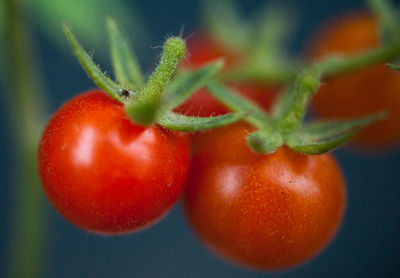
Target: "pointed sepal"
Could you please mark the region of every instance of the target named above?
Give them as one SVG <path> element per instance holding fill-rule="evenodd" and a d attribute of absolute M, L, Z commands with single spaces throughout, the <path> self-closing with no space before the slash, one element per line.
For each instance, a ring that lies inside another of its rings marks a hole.
<path fill-rule="evenodd" d="M 369 116 L 345 121 L 322 121 L 306 124 L 286 138 L 286 144 L 295 151 L 306 154 L 315 155 L 328 152 L 340 146 L 348 141 L 364 128 L 369 125 L 386 117 L 386 112 Z"/>

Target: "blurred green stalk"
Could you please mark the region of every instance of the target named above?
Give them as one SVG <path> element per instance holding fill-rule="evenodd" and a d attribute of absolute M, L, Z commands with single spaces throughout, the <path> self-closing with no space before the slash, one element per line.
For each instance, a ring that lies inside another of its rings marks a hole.
<path fill-rule="evenodd" d="M 39 183 L 36 159 L 37 148 L 44 117 L 44 104 L 42 96 L 44 92 L 40 80 L 39 72 L 35 59 L 35 55 L 30 35 L 24 20 L 24 16 L 17 0 L 5 0 L 3 4 L 6 20 L 4 47 L 4 58 L 7 62 L 2 64 L 7 68 L 1 72 L 6 73 L 3 80 L 5 84 L 4 97 L 7 104 L 16 159 L 16 164 L 14 168 L 13 190 L 15 195 L 10 231 L 11 235 L 9 263 L 9 277 L 28 277 L 32 278 L 43 277 L 44 256 L 45 254 L 44 241 L 46 237 L 47 225 L 45 218 L 45 206 L 44 197 Z"/>

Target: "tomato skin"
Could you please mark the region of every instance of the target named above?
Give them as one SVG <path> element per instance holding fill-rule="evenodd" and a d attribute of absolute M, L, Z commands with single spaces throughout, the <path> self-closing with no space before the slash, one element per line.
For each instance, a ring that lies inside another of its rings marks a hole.
<path fill-rule="evenodd" d="M 347 118 L 364 116 L 386 110 L 389 114 L 387 118 L 372 125 L 363 130 L 355 139 L 357 145 L 373 150 L 378 150 L 400 145 L 400 73 L 390 70 L 382 63 L 357 72 L 325 80 L 313 99 L 313 106 L 317 114 L 324 118 Z M 326 26 L 322 30 L 314 39 L 309 54 L 313 60 L 319 60 L 332 53 L 347 54 L 353 54 L 378 47 L 380 43 L 378 24 L 370 14 L 355 13 L 344 16 Z"/>
<path fill-rule="evenodd" d="M 225 62 L 224 70 L 228 69 L 240 63 L 243 58 L 241 54 L 236 52 L 228 46 L 218 41 L 211 36 L 206 34 L 198 34 L 188 39 L 187 43 L 188 53 L 188 59 L 181 65 L 184 68 L 193 70 L 213 61 L 218 59 L 223 58 Z M 222 115 L 231 111 L 228 108 L 208 93 L 206 89 L 201 89 L 196 92 L 187 100 L 174 110 L 186 115 L 193 116 L 205 117 Z M 269 111 L 276 96 L 278 90 L 277 86 L 261 84 L 254 82 L 237 82 L 228 84 L 230 88 L 249 99 L 267 111 Z"/>
<path fill-rule="evenodd" d="M 254 153 L 246 146 L 245 138 L 252 129 L 248 125 L 241 123 L 218 129 L 209 134 L 208 142 L 199 147 L 198 152 L 194 155 L 184 198 L 185 210 L 189 221 L 197 234 L 209 247 L 221 256 L 246 267 L 264 270 L 280 270 L 298 265 L 314 257 L 332 240 L 342 220 L 346 201 L 346 192 L 341 170 L 330 154 L 311 156 L 296 153 L 283 146 L 271 155 L 261 155 Z"/>
<path fill-rule="evenodd" d="M 187 173 L 189 159 L 187 138 L 182 134 L 166 130 L 157 126 L 142 127 L 132 123 L 125 114 L 122 104 L 113 100 L 101 91 L 93 90 L 81 94 L 65 103 L 51 118 L 41 138 L 38 157 L 39 171 L 44 189 L 50 201 L 54 205 L 58 212 L 75 225 L 88 231 L 103 234 L 122 234 L 148 227 L 167 212 L 170 207 L 176 202 L 183 189 Z"/>

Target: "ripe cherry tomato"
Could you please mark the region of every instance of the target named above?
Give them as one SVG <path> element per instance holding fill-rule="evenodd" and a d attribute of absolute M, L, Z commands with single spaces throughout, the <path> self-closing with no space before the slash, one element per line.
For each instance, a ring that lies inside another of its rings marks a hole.
<path fill-rule="evenodd" d="M 224 58 L 225 62 L 225 70 L 240 63 L 241 55 L 222 43 L 217 41 L 211 37 L 203 34 L 194 36 L 187 41 L 187 46 L 189 55 L 188 60 L 183 63 L 182 67 L 190 69 L 195 69 L 220 58 Z M 222 115 L 228 113 L 230 110 L 204 90 L 205 89 L 201 89 L 195 93 L 184 103 L 174 110 L 186 115 L 205 117 Z M 272 103 L 276 96 L 278 88 L 272 86 L 268 86 L 264 84 L 258 84 L 254 82 L 243 82 L 239 83 L 233 83 L 229 85 L 233 90 L 248 98 L 269 112 Z"/>
<path fill-rule="evenodd" d="M 324 81 L 314 98 L 313 104 L 317 114 L 323 117 L 347 118 L 363 116 L 386 110 L 389 114 L 385 120 L 378 122 L 363 130 L 356 139 L 356 143 L 362 146 L 374 149 L 379 149 L 400 144 L 400 73 L 390 70 L 383 63 L 369 68 Z M 344 16 L 323 27 L 313 41 L 309 54 L 313 60 L 319 60 L 333 53 L 344 54 L 352 54 L 378 47 L 380 43 L 378 24 L 371 15 L 358 13 Z"/>
<path fill-rule="evenodd" d="M 117 234 L 135 231 L 149 226 L 166 213 L 177 200 L 183 189 L 188 167 L 188 144 L 186 136 L 157 126 L 141 127 L 131 122 L 125 114 L 122 104 L 113 100 L 101 91 L 93 90 L 79 95 L 66 103 L 53 115 L 44 132 L 40 143 L 38 160 L 40 175 L 44 189 L 50 201 L 63 216 L 78 227 L 97 233 L 106 234 Z"/>
<path fill-rule="evenodd" d="M 313 156 L 296 153 L 285 146 L 280 148 L 274 153 L 269 155 L 254 154 L 246 145 L 245 138 L 253 128 L 241 123 L 214 130 L 199 148 L 193 159 L 186 190 L 184 202 L 187 216 L 195 231 L 210 248 L 223 257 L 247 267 L 266 270 L 272 270 L 288 268 L 302 263 L 317 255 L 333 238 L 342 220 L 346 199 L 346 191 L 341 171 L 332 156 L 327 154 Z"/>

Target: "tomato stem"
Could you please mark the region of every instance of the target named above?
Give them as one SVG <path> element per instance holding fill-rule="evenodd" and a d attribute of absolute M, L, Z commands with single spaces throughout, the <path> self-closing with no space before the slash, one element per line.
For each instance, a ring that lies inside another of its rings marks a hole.
<path fill-rule="evenodd" d="M 44 90 L 40 80 L 39 72 L 36 66 L 35 54 L 33 53 L 31 40 L 18 0 L 6 0 L 4 4 L 7 26 L 6 30 L 5 51 L 8 78 L 4 80 L 10 92 L 7 96 L 9 118 L 13 120 L 11 125 L 16 149 L 16 162 L 15 169 L 23 169 L 23 176 L 19 171 L 14 173 L 15 191 L 15 198 L 10 232 L 12 236 L 10 243 L 9 277 L 43 277 L 43 270 L 45 250 L 44 245 L 46 235 L 45 206 L 44 197 L 40 187 L 36 164 L 36 152 L 44 117 L 44 101 L 41 97 Z"/>
<path fill-rule="evenodd" d="M 400 57 L 400 39 L 391 43 L 376 49 L 363 52 L 359 54 L 342 56 L 336 55 L 331 56 L 320 62 L 312 66 L 319 69 L 322 73 L 322 77 L 329 78 L 359 70 L 378 63 L 391 61 L 399 57 Z M 297 76 L 297 67 L 284 65 L 274 68 L 262 66 L 255 64 L 249 64 L 242 68 L 242 67 L 227 71 L 219 75 L 219 79 L 223 81 L 235 81 L 252 80 L 250 81 L 264 82 L 269 84 L 274 83 L 288 84 L 293 83 Z"/>
<path fill-rule="evenodd" d="M 400 56 L 400 39 L 394 43 L 374 50 L 363 52 L 365 53 L 348 56 L 335 56 L 329 57 L 321 62 L 315 65 L 323 74 L 323 77 L 328 78 L 365 68 L 378 63 L 387 62 L 397 58 Z"/>
<path fill-rule="evenodd" d="M 145 125 L 151 125 L 154 121 L 156 117 L 156 113 L 159 107 L 161 96 L 167 85 L 174 73 L 180 59 L 184 56 L 186 49 L 185 41 L 179 37 L 171 37 L 165 43 L 163 49 L 163 54 L 159 65 L 149 79 L 143 90 L 136 95 L 126 106 L 126 111 L 129 117 L 138 124 Z"/>
<path fill-rule="evenodd" d="M 380 26 L 382 39 L 384 42 L 388 41 L 397 40 L 399 33 L 399 22 L 397 19 L 397 14 L 391 4 L 389 0 L 366 0 L 367 3 L 370 9 L 378 19 Z"/>
<path fill-rule="evenodd" d="M 290 99 L 286 109 L 282 114 L 282 115 L 277 121 L 277 128 L 285 135 L 289 134 L 297 129 L 300 125 L 307 111 L 307 108 L 312 95 L 318 88 L 320 84 L 320 80 L 321 72 L 312 68 L 310 70 L 302 72 L 298 75 L 297 79 L 294 83 L 292 90 L 294 90 L 293 93 L 290 93 Z"/>

